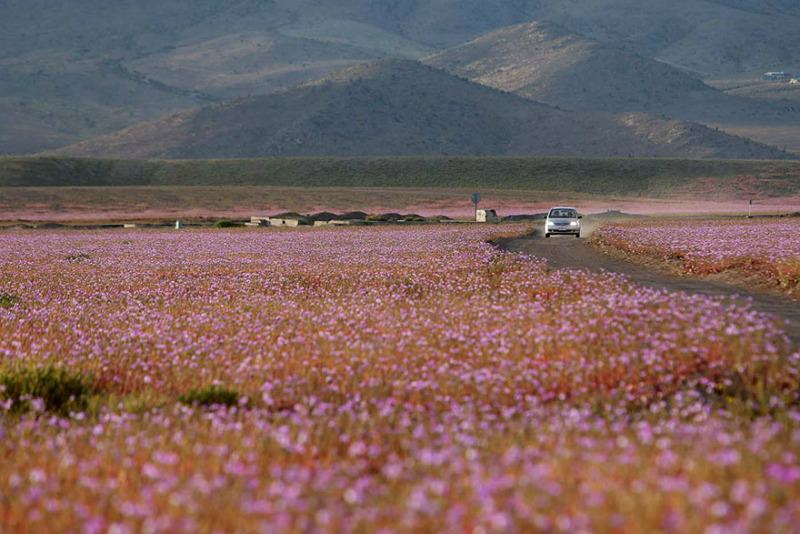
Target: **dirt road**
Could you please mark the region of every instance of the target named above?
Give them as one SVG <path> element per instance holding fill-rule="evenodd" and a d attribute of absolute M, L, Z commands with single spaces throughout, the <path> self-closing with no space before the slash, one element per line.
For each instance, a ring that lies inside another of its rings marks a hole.
<path fill-rule="evenodd" d="M 497 245 L 506 250 L 525 253 L 547 260 L 554 268 L 575 268 L 599 271 L 609 271 L 623 274 L 633 281 L 642 285 L 732 299 L 740 301 L 749 301 L 755 309 L 772 315 L 785 323 L 785 330 L 796 346 L 800 347 L 800 303 L 783 297 L 759 292 L 749 292 L 741 288 L 714 281 L 668 275 L 642 266 L 607 256 L 588 245 L 584 239 L 578 240 L 572 237 L 554 237 L 547 239 L 537 235 L 527 237 L 500 241 Z"/>

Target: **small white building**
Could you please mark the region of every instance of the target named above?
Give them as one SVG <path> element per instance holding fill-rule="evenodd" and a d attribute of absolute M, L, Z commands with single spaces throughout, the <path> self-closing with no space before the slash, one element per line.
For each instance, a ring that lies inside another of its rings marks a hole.
<path fill-rule="evenodd" d="M 254 227 L 262 226 L 281 227 L 296 227 L 300 225 L 300 221 L 297 219 L 284 218 L 262 217 L 253 216 L 248 224 L 247 222 L 245 226 Z"/>
<path fill-rule="evenodd" d="M 788 82 L 793 77 L 790 73 L 783 71 L 777 71 L 773 72 L 768 72 L 763 74 L 762 80 L 766 81 L 781 82 Z"/>
<path fill-rule="evenodd" d="M 485 223 L 490 223 L 499 222 L 499 218 L 495 210 L 491 209 L 481 209 L 476 211 L 476 222 Z"/>
<path fill-rule="evenodd" d="M 266 217 L 252 216 L 249 223 L 245 223 L 245 226 L 249 227 L 270 226 L 270 217 Z"/>
<path fill-rule="evenodd" d="M 269 226 L 274 227 L 298 227 L 301 222 L 297 219 L 289 219 L 269 218 Z"/>
<path fill-rule="evenodd" d="M 795 85 L 800 85 L 800 78 L 792 78 L 789 83 Z"/>

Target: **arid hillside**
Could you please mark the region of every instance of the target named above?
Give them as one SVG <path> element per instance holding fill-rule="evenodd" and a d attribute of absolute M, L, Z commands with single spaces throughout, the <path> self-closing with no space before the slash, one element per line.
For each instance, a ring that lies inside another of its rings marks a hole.
<path fill-rule="evenodd" d="M 643 56 L 657 59 L 703 76 L 727 74 L 752 70 L 777 69 L 797 62 L 797 51 L 800 46 L 800 7 L 791 0 L 764 1 L 758 0 L 674 0 L 667 2 L 660 0 L 579 0 L 568 2 L 560 0 L 544 0 L 535 3 L 530 12 L 530 19 L 557 23 L 571 31 Z"/>
<path fill-rule="evenodd" d="M 701 77 L 734 75 L 743 72 L 789 68 L 798 62 L 800 11 L 794 1 L 776 0 L 767 3 L 754 0 L 579 0 L 568 2 L 561 0 L 434 0 L 427 2 L 377 2 L 370 0 L 141 0 L 134 2 L 31 0 L 11 0 L 0 3 L 0 154 L 30 153 L 70 144 L 163 115 L 231 98 L 265 94 L 324 77 L 345 67 L 382 58 L 418 59 L 508 25 L 536 21 L 557 23 L 569 32 L 640 56 L 643 60 L 656 59 Z M 794 134 L 790 131 L 772 143 L 783 147 Z"/>
<path fill-rule="evenodd" d="M 325 79 L 269 95 L 239 99 L 200 108 L 142 124 L 56 151 L 63 155 L 132 158 L 231 158 L 272 156 L 357 155 L 545 155 L 726 157 L 771 159 L 787 157 L 783 152 L 745 139 L 733 137 L 696 124 L 639 114 L 616 115 L 564 111 L 452 76 L 446 72 L 408 60 L 391 60 L 350 68 Z"/>
<path fill-rule="evenodd" d="M 447 49 L 423 60 L 428 64 L 444 69 L 482 84 L 569 109 L 613 112 L 636 111 L 674 111 L 697 102 L 711 103 L 716 97 L 725 100 L 725 95 L 704 84 L 698 77 L 664 63 L 628 52 L 570 32 L 554 24 L 546 22 L 531 22 L 500 29 L 463 44 Z"/>
<path fill-rule="evenodd" d="M 101 0 L 11 0 L 0 3 L 0 154 L 29 153 L 59 147 L 169 113 L 232 97 L 263 94 L 326 76 L 346 66 L 383 57 L 418 58 L 496 27 L 526 20 L 526 11 L 515 5 L 482 1 L 456 2 L 440 0 L 423 4 L 346 0 L 273 0 L 139 0 L 135 2 L 108 2 Z"/>
<path fill-rule="evenodd" d="M 425 62 L 482 84 L 570 110 L 620 112 L 649 112 L 702 123 L 800 153 L 800 108 L 776 99 L 770 101 L 747 98 L 713 88 L 694 75 L 665 63 L 634 54 L 567 31 L 551 23 L 532 22 L 500 29 L 427 58 Z"/>

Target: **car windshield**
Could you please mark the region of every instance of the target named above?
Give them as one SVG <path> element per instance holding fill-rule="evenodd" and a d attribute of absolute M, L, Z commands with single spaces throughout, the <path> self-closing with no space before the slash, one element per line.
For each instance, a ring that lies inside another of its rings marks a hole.
<path fill-rule="evenodd" d="M 552 209 L 549 215 L 550 218 L 577 218 L 577 213 L 575 210 L 565 209 Z"/>

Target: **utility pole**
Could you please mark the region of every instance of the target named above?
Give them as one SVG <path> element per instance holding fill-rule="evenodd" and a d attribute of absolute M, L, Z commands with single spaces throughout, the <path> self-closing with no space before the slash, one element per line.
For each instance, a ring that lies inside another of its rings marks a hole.
<path fill-rule="evenodd" d="M 749 200 L 748 213 L 748 218 L 752 218 L 752 213 L 753 199 L 751 199 Z"/>

